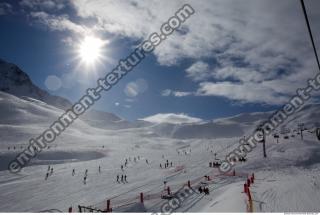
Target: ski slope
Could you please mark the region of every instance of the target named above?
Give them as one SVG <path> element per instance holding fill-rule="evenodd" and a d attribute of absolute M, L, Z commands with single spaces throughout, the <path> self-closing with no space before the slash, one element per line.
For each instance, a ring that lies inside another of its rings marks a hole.
<path fill-rule="evenodd" d="M 155 125 L 115 130 L 95 127 L 80 119 L 70 127 L 51 145 L 18 174 L 11 174 L 6 170 L 7 164 L 12 158 L 26 147 L 28 139 L 39 134 L 63 112 L 55 107 L 33 99 L 20 98 L 4 93 L 0 93 L 0 136 L 0 154 L 1 158 L 0 173 L 0 212 L 35 212 L 52 210 L 65 211 L 71 206 L 76 210 L 78 205 L 91 206 L 105 210 L 107 198 L 111 200 L 112 211 L 159 212 L 167 200 L 160 198 L 164 193 L 164 180 L 173 193 L 185 185 L 189 179 L 195 192 L 181 203 L 174 211 L 179 212 L 247 212 L 247 199 L 242 189 L 248 174 L 254 173 L 256 177 L 255 183 L 250 187 L 253 197 L 253 211 L 258 212 L 319 211 L 320 187 L 320 143 L 313 133 L 306 132 L 302 141 L 299 135 L 285 139 L 281 136 L 278 145 L 273 137 L 267 137 L 267 158 L 262 158 L 262 146 L 258 146 L 248 157 L 248 161 L 235 166 L 236 176 L 223 175 L 215 168 L 209 168 L 209 162 L 214 160 L 214 153 L 217 153 L 217 159 L 223 159 L 227 153 L 238 146 L 240 136 L 230 135 L 221 125 L 233 123 L 246 134 L 260 121 L 259 114 L 253 114 L 251 121 L 245 121 L 251 116 L 220 119 L 218 128 L 220 132 L 219 138 L 204 139 L 200 138 L 176 138 L 165 135 L 152 135 L 155 131 Z M 197 189 L 201 183 L 206 183 L 210 190 L 210 195 L 199 194 Z M 126 174 L 128 183 L 116 182 L 116 175 Z M 168 168 L 160 168 L 160 164 L 164 165 L 167 159 L 173 165 Z M 144 205 L 139 203 L 139 196 L 142 191 L 145 197 Z M 54 173 L 45 180 L 49 164 Z M 204 175 L 212 175 L 212 181 L 205 181 Z M 120 167 L 125 163 L 128 158 L 128 164 L 122 172 Z M 85 185 L 83 179 L 87 168 L 88 176 Z M 188 130 L 198 125 L 188 125 Z M 75 175 L 71 176 L 74 168 Z"/>

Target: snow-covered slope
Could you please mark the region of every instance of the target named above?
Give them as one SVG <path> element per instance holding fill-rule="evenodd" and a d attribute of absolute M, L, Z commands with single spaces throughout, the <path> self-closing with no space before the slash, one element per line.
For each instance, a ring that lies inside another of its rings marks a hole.
<path fill-rule="evenodd" d="M 218 169 L 209 168 L 208 162 L 214 159 L 213 153 L 217 153 L 217 159 L 223 159 L 225 155 L 237 146 L 240 137 L 221 136 L 214 139 L 186 139 L 182 141 L 168 137 L 159 137 L 145 135 L 152 132 L 152 127 L 135 128 L 122 130 L 104 130 L 93 127 L 79 119 L 69 128 L 51 145 L 33 160 L 32 165 L 25 168 L 18 174 L 11 174 L 6 169 L 7 163 L 27 146 L 27 139 L 38 134 L 46 128 L 50 120 L 55 118 L 63 111 L 57 108 L 33 99 L 23 99 L 4 93 L 0 93 L 1 122 L 0 127 L 0 148 L 1 152 L 0 179 L 0 192 L 6 196 L 0 196 L 0 211 L 12 212 L 52 210 L 67 211 L 71 205 L 75 211 L 78 205 L 93 205 L 98 208 L 105 209 L 107 199 L 111 199 L 111 204 L 114 211 L 140 211 L 159 212 L 162 205 L 168 202 L 160 197 L 165 193 L 163 182 L 164 180 L 174 193 L 191 179 L 194 193 L 182 202 L 174 211 L 179 212 L 247 212 L 247 197 L 242 191 L 244 182 L 247 174 L 255 173 L 256 181 L 250 188 L 253 196 L 253 211 L 258 212 L 310 211 L 319 211 L 320 207 L 318 203 L 320 196 L 320 162 L 319 158 L 320 144 L 313 133 L 305 132 L 305 140 L 300 140 L 299 134 L 284 140 L 282 135 L 278 145 L 273 137 L 267 137 L 267 159 L 262 158 L 262 146 L 258 145 L 256 149 L 247 156 L 248 161 L 244 163 L 239 163 L 235 166 L 237 177 L 220 175 Z M 206 196 L 197 192 L 199 185 L 210 187 L 210 195 Z M 116 182 L 116 175 L 127 174 L 127 182 Z M 159 163 L 163 166 L 167 159 L 174 164 L 168 168 L 160 168 Z M 142 191 L 145 195 L 144 205 L 139 204 L 139 196 Z M 48 170 L 48 165 L 53 168 L 53 172 L 45 181 L 45 177 Z M 209 182 L 204 179 L 203 175 L 210 175 L 213 181 Z M 120 166 L 125 164 L 125 159 L 128 159 L 128 163 L 122 172 Z M 85 184 L 83 180 L 87 168 L 89 173 Z M 230 118 L 227 123 L 220 119 L 219 124 L 230 123 Z M 244 130 L 240 121 L 238 126 Z M 71 176 L 74 168 L 75 175 Z"/>

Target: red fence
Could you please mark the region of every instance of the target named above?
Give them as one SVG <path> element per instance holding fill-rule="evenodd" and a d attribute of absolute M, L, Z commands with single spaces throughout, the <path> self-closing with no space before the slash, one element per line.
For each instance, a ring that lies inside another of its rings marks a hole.
<path fill-rule="evenodd" d="M 214 178 L 221 176 L 234 176 L 247 177 L 249 174 L 234 171 L 235 170 L 230 173 L 222 174 L 214 174 L 203 176 L 198 177 L 192 180 L 186 181 L 186 183 L 178 187 L 177 191 L 173 192 L 171 187 L 167 185 L 166 189 L 159 192 L 151 193 L 137 193 L 137 196 L 130 198 L 119 199 L 120 196 L 113 197 L 109 198 L 105 201 L 98 203 L 93 206 L 79 206 L 78 208 L 79 212 L 111 212 L 116 209 L 125 207 L 139 203 L 143 203 L 147 201 L 164 198 L 162 197 L 167 196 L 173 195 L 179 190 L 185 186 L 192 187 L 196 188 L 197 184 L 199 186 L 201 182 L 205 181 L 208 184 L 214 183 Z M 181 166 L 178 171 L 182 171 L 185 167 Z M 69 207 L 69 212 L 72 212 L 73 207 Z M 212 173 L 212 171 L 209 172 Z"/>

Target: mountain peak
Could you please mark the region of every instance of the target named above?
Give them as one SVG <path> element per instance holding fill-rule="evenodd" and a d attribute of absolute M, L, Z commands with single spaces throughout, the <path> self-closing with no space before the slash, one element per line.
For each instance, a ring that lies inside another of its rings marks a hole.
<path fill-rule="evenodd" d="M 71 106 L 71 102 L 64 98 L 57 96 L 52 95 L 45 91 L 34 85 L 29 76 L 24 72 L 16 65 L 5 61 L 0 58 L 0 91 L 6 92 L 19 97 L 24 97 L 22 96 L 34 98 L 47 103 L 48 104 L 55 106 L 62 109 L 66 109 Z"/>

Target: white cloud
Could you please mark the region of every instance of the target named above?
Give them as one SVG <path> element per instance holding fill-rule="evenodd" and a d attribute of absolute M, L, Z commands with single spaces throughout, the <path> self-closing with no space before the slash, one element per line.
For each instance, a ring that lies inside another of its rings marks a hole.
<path fill-rule="evenodd" d="M 226 97 L 232 100 L 243 102 L 263 103 L 268 104 L 282 104 L 290 99 L 289 97 L 280 95 L 272 88 L 259 84 L 249 83 L 243 84 L 241 83 L 223 82 L 214 83 L 210 82 L 201 83 L 197 93 L 200 96 L 219 96 Z"/>
<path fill-rule="evenodd" d="M 161 94 L 161 95 L 167 97 L 165 96 L 170 96 L 172 92 L 172 90 L 168 89 L 166 89 L 162 91 Z"/>
<path fill-rule="evenodd" d="M 0 3 L 0 16 L 2 15 L 6 15 L 12 13 L 13 8 L 11 4 L 4 2 L 2 3 Z"/>
<path fill-rule="evenodd" d="M 258 82 L 269 78 L 274 75 L 272 72 L 266 74 L 253 70 L 250 68 L 242 68 L 230 66 L 227 66 L 222 68 L 216 69 L 213 75 L 216 78 L 222 80 L 224 80 L 228 78 L 232 78 L 235 80 L 236 80 L 244 82 Z"/>
<path fill-rule="evenodd" d="M 191 92 L 176 91 L 175 91 L 172 93 L 172 94 L 177 97 L 182 97 L 192 95 L 194 94 Z"/>
<path fill-rule="evenodd" d="M 202 119 L 188 116 L 188 115 L 182 113 L 178 114 L 170 113 L 160 113 L 158 114 L 144 118 L 142 120 L 155 123 L 169 123 L 174 124 L 191 123 L 198 123 L 203 121 Z"/>
<path fill-rule="evenodd" d="M 196 81 L 200 81 L 207 80 L 211 75 L 211 73 L 209 69 L 209 65 L 208 64 L 201 61 L 197 61 L 197 62 L 193 64 L 187 69 L 186 68 L 187 76 L 190 78 Z"/>
<path fill-rule="evenodd" d="M 115 106 L 119 106 L 121 104 L 119 102 L 115 102 Z"/>
<path fill-rule="evenodd" d="M 170 96 L 181 97 L 188 96 L 193 94 L 192 92 L 176 91 L 170 89 L 166 89 L 162 91 L 161 94 L 162 96 L 166 97 Z"/>
<path fill-rule="evenodd" d="M 299 2 L 288 0 L 279 1 L 275 0 L 262 1 L 250 0 L 239 1 L 235 0 L 189 0 L 188 3 L 195 9 L 196 13 L 182 25 L 185 33 L 174 33 L 156 49 L 154 53 L 159 63 L 163 65 L 170 65 L 179 63 L 183 59 L 192 59 L 196 62 L 186 70 L 186 75 L 195 81 L 206 82 L 199 84 L 198 91 L 208 95 L 217 95 L 226 97 L 230 99 L 238 99 L 244 102 L 261 102 L 263 97 L 268 100 L 279 100 L 273 103 L 281 103 L 284 97 L 277 94 L 288 96 L 294 92 L 296 86 L 304 86 L 305 82 L 316 70 L 314 59 Z M 159 30 L 161 24 L 187 1 L 182 0 L 172 1 L 129 1 L 80 0 L 72 2 L 81 17 L 96 17 L 102 29 L 115 34 L 137 39 L 144 39 L 151 33 Z M 177 96 L 198 95 L 198 93 L 178 93 L 163 91 L 162 96 L 173 95 Z M 254 96 L 252 92 L 248 92 L 248 96 L 240 95 L 235 89 L 239 89 L 244 94 L 247 90 L 254 89 L 259 86 L 262 90 L 256 90 Z M 217 67 L 209 68 L 210 59 L 219 63 Z M 309 1 L 307 7 L 313 9 L 312 5 L 320 5 L 315 1 Z M 214 78 L 222 83 L 206 83 L 210 78 Z M 313 18 L 313 26 L 319 26 L 319 19 Z M 226 82 L 231 78 L 241 82 L 234 84 Z M 221 89 L 222 92 L 212 92 L 209 88 Z M 277 74 L 286 69 L 286 75 Z M 226 92 L 233 89 L 235 95 Z M 279 84 L 280 79 L 285 86 Z"/>
<path fill-rule="evenodd" d="M 30 16 L 40 23 L 45 25 L 45 26 L 49 27 L 50 30 L 61 31 L 70 31 L 74 33 L 83 34 L 89 31 L 83 26 L 77 24 L 69 20 L 69 17 L 66 15 L 55 16 L 42 11 L 38 12 L 32 12 L 31 11 Z"/>
<path fill-rule="evenodd" d="M 187 66 L 186 75 L 196 82 L 200 82 L 198 91 L 192 92 L 175 91 L 168 89 L 161 92 L 163 96 L 186 96 L 195 95 L 220 96 L 243 102 L 261 102 L 272 101 L 278 104 L 295 92 L 295 88 L 304 86 L 307 80 L 315 73 L 316 69 L 314 58 L 299 2 L 295 2 L 291 0 L 270 0 L 266 1 L 248 0 L 239 1 L 235 0 L 187 0 L 166 1 L 152 0 L 139 1 L 133 0 L 109 0 L 84 0 L 70 1 L 80 18 L 96 18 L 97 21 L 90 29 L 73 21 L 66 15 L 52 15 L 49 11 L 62 9 L 66 1 L 44 0 L 22 0 L 19 5 L 32 10 L 30 16 L 53 30 L 60 31 L 70 31 L 78 35 L 90 31 L 102 31 L 138 40 L 146 39 L 153 31 L 158 32 L 161 25 L 187 1 L 197 12 L 181 26 L 183 33 L 176 32 L 154 50 L 154 54 L 161 65 L 173 65 L 178 64 L 184 59 L 190 59 L 195 63 Z M 320 1 L 307 1 L 307 7 L 310 11 L 311 23 L 314 30 L 317 44 L 320 32 L 319 11 Z M 125 88 L 126 94 L 130 97 L 134 97 L 141 93 L 140 84 L 134 83 Z M 248 92 L 248 96 L 243 95 L 246 91 L 258 87 L 262 89 L 254 92 Z M 68 44 L 73 42 L 68 37 L 63 41 Z M 235 95 L 228 93 L 232 87 Z M 234 79 L 238 83 L 231 83 L 229 79 Z M 222 92 L 212 92 L 217 88 Z M 215 78 L 215 82 L 208 81 Z M 241 92 L 235 92 L 237 88 Z"/>
<path fill-rule="evenodd" d="M 63 0 L 23 0 L 18 3 L 23 7 L 34 10 L 60 10 L 64 8 L 67 1 Z"/>

